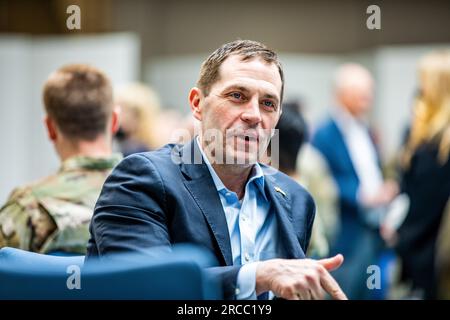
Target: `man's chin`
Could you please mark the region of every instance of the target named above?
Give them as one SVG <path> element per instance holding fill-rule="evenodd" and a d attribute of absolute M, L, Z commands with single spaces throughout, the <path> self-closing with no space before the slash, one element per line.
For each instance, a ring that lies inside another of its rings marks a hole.
<path fill-rule="evenodd" d="M 258 159 L 257 155 L 252 154 L 243 152 L 235 152 L 232 157 L 227 157 L 226 160 L 226 164 L 239 165 L 251 165 L 255 164 L 258 160 Z"/>

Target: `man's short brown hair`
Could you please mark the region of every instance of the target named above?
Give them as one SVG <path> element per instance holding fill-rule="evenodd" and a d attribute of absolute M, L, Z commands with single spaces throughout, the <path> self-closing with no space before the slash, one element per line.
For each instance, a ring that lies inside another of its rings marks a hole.
<path fill-rule="evenodd" d="M 43 98 L 46 111 L 49 117 L 55 121 L 58 128 L 66 138 L 77 140 L 86 140 L 91 141 L 97 138 L 100 134 L 104 134 L 107 129 L 108 122 L 111 116 L 113 108 L 113 92 L 111 83 L 107 76 L 102 72 L 94 67 L 83 64 L 74 64 L 62 67 L 52 74 L 50 76 L 45 84 L 43 94 Z"/>
<path fill-rule="evenodd" d="M 209 93 L 212 85 L 219 80 L 220 76 L 219 71 L 221 65 L 230 55 L 237 55 L 242 57 L 242 61 L 249 60 L 258 57 L 269 63 L 273 63 L 277 66 L 282 82 L 282 86 L 280 96 L 280 100 L 282 100 L 284 91 L 284 73 L 280 62 L 276 53 L 268 48 L 263 44 L 255 41 L 247 40 L 237 40 L 223 45 L 212 53 L 202 64 L 200 71 L 200 76 L 196 86 L 207 96 Z"/>

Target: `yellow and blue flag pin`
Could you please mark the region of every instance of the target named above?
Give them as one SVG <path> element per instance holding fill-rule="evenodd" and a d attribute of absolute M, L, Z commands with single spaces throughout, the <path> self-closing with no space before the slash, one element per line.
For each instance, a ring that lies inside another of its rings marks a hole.
<path fill-rule="evenodd" d="M 285 197 L 286 197 L 286 193 L 280 188 L 276 186 L 275 188 L 274 186 L 275 191 L 280 193 Z"/>

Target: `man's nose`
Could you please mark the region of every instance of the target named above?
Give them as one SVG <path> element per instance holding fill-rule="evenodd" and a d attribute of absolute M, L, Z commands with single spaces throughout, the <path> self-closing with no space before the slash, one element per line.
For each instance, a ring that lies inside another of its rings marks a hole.
<path fill-rule="evenodd" d="M 261 116 L 258 99 L 253 98 L 255 99 L 251 99 L 245 107 L 245 109 L 241 116 L 242 120 L 246 122 L 251 125 L 257 124 L 261 122 L 262 121 Z"/>

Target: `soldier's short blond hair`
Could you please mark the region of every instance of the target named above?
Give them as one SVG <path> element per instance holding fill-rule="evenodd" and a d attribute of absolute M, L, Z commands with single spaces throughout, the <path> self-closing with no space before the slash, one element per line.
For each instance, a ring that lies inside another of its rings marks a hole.
<path fill-rule="evenodd" d="M 100 135 L 106 132 L 108 123 L 112 113 L 113 107 L 113 91 L 111 83 L 109 79 L 103 72 L 92 66 L 84 64 L 72 64 L 63 67 L 51 74 L 44 85 L 43 96 L 44 105 L 48 116 L 54 119 L 58 128 L 67 138 L 75 140 L 87 140 L 92 141 Z"/>

